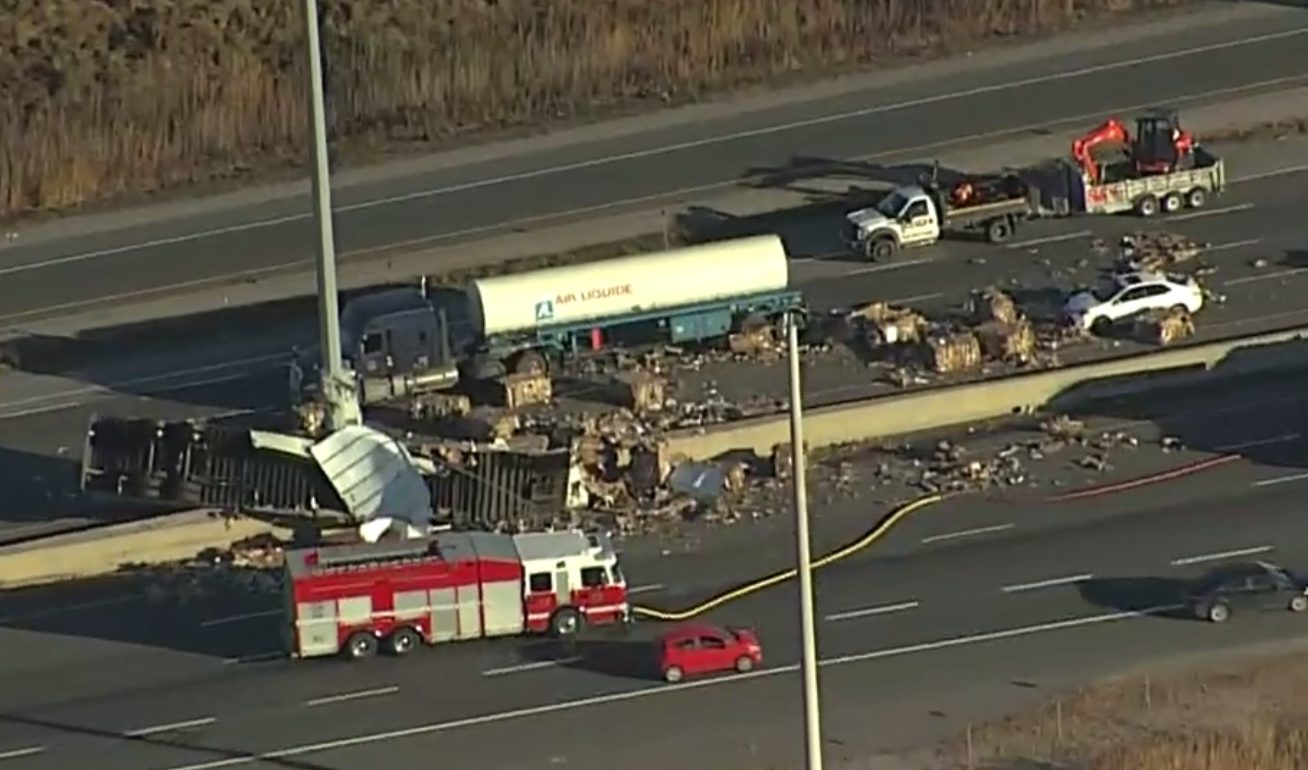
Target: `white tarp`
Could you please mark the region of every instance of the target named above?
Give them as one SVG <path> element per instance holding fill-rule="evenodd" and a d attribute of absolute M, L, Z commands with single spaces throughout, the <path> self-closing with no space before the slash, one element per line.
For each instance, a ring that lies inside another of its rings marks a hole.
<path fill-rule="evenodd" d="M 394 439 L 376 430 L 361 425 L 342 428 L 311 447 L 309 451 L 345 504 L 347 511 L 359 521 L 384 518 L 425 528 L 432 520 L 430 492 L 405 447 Z"/>

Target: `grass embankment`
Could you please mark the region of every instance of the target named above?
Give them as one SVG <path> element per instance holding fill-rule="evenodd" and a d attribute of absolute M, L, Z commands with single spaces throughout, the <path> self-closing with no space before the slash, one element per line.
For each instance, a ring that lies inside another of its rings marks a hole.
<path fill-rule="evenodd" d="M 1191 0 L 804 0 L 465 0 L 322 1 L 330 63 L 331 125 L 348 158 L 414 142 L 426 147 L 474 134 L 595 116 L 640 105 L 686 102 L 729 87 L 842 71 L 913 55 L 952 50 L 985 38 L 1042 33 L 1069 27 L 1090 17 L 1183 5 Z M 300 0 L 8 0 L 0 6 L 0 33 L 14 43 L 0 48 L 0 219 L 26 212 L 66 209 L 102 200 L 206 181 L 244 177 L 303 161 L 307 133 Z"/>
<path fill-rule="evenodd" d="M 1308 767 L 1308 702 L 1301 697 L 1308 687 L 1308 659 L 1302 649 L 1253 659 L 1243 658 L 1200 666 L 1195 669 L 1129 676 L 1064 697 L 1033 711 L 972 732 L 972 767 L 990 770 L 1016 770 L 1020 768 L 1082 768 L 1086 770 L 1303 770 Z M 969 764 L 964 740 L 953 751 L 955 767 Z"/>

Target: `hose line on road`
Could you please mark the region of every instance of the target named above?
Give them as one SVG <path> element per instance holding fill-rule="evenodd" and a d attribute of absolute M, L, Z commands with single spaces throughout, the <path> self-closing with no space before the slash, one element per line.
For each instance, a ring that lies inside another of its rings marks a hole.
<path fill-rule="evenodd" d="M 689 619 L 748 595 L 777 585 L 798 577 L 798 569 L 791 568 L 726 591 L 701 603 L 680 611 L 661 610 L 653 607 L 638 605 L 632 607 L 633 614 L 661 621 L 681 621 Z M 854 541 L 816 560 L 813 564 L 813 569 L 825 567 L 868 547 L 880 539 L 899 522 L 917 511 L 942 501 L 945 496 L 936 494 L 920 498 L 900 506 L 889 513 L 872 529 Z"/>
<path fill-rule="evenodd" d="M 1235 453 L 1219 455 L 1194 461 L 1166 470 L 1115 483 L 1093 486 L 1048 497 L 1045 502 L 1053 503 L 1070 502 L 1078 500 L 1123 492 L 1142 487 L 1175 479 L 1221 466 L 1241 459 L 1242 455 Z"/>

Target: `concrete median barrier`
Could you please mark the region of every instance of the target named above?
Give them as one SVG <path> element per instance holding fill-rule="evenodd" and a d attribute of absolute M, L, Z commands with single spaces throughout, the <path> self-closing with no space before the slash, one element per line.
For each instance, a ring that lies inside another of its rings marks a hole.
<path fill-rule="evenodd" d="M 1287 330 L 962 385 L 948 386 L 806 411 L 806 438 L 812 448 L 878 439 L 1045 409 L 1062 411 L 1160 389 L 1197 387 L 1270 373 L 1308 369 L 1308 326 Z M 226 548 L 245 538 L 268 533 L 290 535 L 266 522 L 243 517 L 227 517 L 215 511 L 196 510 L 0 547 L 0 589 L 104 575 L 133 563 L 155 564 L 185 559 L 209 548 Z M 749 450 L 762 454 L 789 440 L 787 416 L 783 414 L 706 428 L 678 431 L 669 436 L 669 451 L 695 460 L 707 460 L 732 451 Z"/>
<path fill-rule="evenodd" d="M 948 386 L 813 409 L 805 411 L 805 438 L 810 449 L 873 440 L 1040 410 L 1065 410 L 1109 399 L 1120 398 L 1162 388 L 1183 388 L 1308 367 L 1308 326 L 1281 331 L 1190 346 L 968 384 Z M 668 438 L 670 453 L 704 461 L 734 451 L 748 450 L 763 454 L 789 441 L 788 417 L 783 414 L 711 427 L 677 431 Z"/>
<path fill-rule="evenodd" d="M 6 589 L 110 574 L 129 564 L 154 564 L 187 559 L 209 548 L 223 549 L 246 538 L 269 533 L 286 534 L 268 523 L 245 517 L 229 517 L 215 511 L 196 510 L 58 535 L 0 548 L 0 588 Z"/>

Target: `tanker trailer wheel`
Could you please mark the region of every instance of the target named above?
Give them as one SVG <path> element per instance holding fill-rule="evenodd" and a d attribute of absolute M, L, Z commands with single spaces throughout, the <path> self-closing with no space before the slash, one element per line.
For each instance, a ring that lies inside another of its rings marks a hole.
<path fill-rule="evenodd" d="M 541 375 L 548 374 L 548 362 L 543 354 L 535 350 L 526 350 L 515 355 L 510 366 L 514 373 L 524 375 Z"/>

